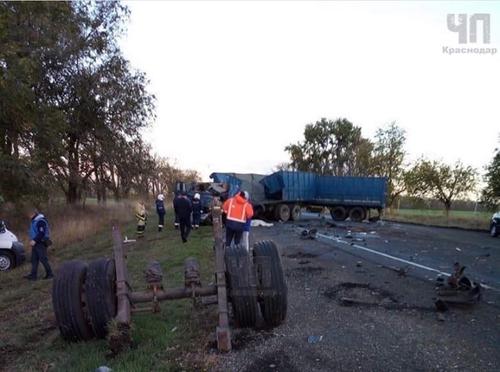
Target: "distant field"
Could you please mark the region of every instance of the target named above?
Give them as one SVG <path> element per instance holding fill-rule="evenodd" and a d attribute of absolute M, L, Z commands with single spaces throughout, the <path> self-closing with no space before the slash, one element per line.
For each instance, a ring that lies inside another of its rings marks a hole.
<path fill-rule="evenodd" d="M 446 219 L 445 212 L 440 210 L 405 209 L 400 209 L 398 210 L 394 210 L 390 213 L 386 211 L 385 219 L 405 222 L 410 222 L 441 226 L 460 227 L 474 229 L 488 229 L 492 213 L 488 212 L 458 211 L 450 211 L 449 220 Z"/>

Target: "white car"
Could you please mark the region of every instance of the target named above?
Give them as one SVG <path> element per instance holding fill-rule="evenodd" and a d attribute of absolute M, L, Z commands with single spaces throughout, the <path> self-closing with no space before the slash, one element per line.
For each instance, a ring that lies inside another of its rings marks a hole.
<path fill-rule="evenodd" d="M 25 258 L 25 254 L 23 244 L 19 241 L 15 235 L 6 228 L 4 222 L 0 220 L 0 271 L 6 271 L 14 268 L 24 262 Z"/>
<path fill-rule="evenodd" d="M 500 212 L 496 212 L 492 217 L 490 225 L 490 235 L 493 237 L 500 235 Z"/>

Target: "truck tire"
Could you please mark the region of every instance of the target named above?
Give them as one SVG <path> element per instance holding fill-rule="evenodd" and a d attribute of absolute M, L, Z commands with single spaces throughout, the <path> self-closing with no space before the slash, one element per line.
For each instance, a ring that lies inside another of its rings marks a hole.
<path fill-rule="evenodd" d="M 360 207 L 354 207 L 350 209 L 349 213 L 349 217 L 351 220 L 352 221 L 356 222 L 360 222 L 364 220 L 366 217 L 366 212 L 364 208 Z"/>
<path fill-rule="evenodd" d="M 259 298 L 259 303 L 262 315 L 267 325 L 273 327 L 277 326 L 285 320 L 287 312 L 287 286 L 286 284 L 279 252 L 274 242 L 270 241 L 262 241 L 254 244 L 254 258 L 256 266 L 257 291 Z"/>
<path fill-rule="evenodd" d="M 257 307 L 257 294 L 255 282 L 255 276 L 254 267 L 247 250 L 240 244 L 235 246 L 227 247 L 225 252 L 226 272 L 230 300 L 232 304 L 235 321 L 239 327 L 254 327 L 256 323 Z"/>
<path fill-rule="evenodd" d="M 345 208 L 341 206 L 338 206 L 331 208 L 330 211 L 331 216 L 334 221 L 344 221 L 347 217 L 347 212 Z"/>
<path fill-rule="evenodd" d="M 301 212 L 301 208 L 300 205 L 296 204 L 294 205 L 292 205 L 289 207 L 290 211 L 290 218 L 292 221 L 296 221 L 300 219 Z"/>
<path fill-rule="evenodd" d="M 52 299 L 56 320 L 61 334 L 64 339 L 68 341 L 78 341 L 91 339 L 94 335 L 90 321 L 87 314 L 87 309 L 85 289 L 85 283 L 87 271 L 87 264 L 81 261 L 68 261 L 61 266 L 54 277 L 52 292 Z"/>
<path fill-rule="evenodd" d="M 14 254 L 7 250 L 0 250 L 0 271 L 7 271 L 15 267 L 16 266 L 16 262 Z"/>
<path fill-rule="evenodd" d="M 87 272 L 87 276 L 85 284 L 85 289 L 87 296 L 87 301 L 88 309 L 93 329 L 98 338 L 105 338 L 108 331 L 107 327 L 109 323 L 116 315 L 117 309 L 116 286 L 116 280 L 115 261 L 112 259 L 102 258 L 92 261 L 89 265 Z"/>
<path fill-rule="evenodd" d="M 275 217 L 278 221 L 280 220 L 284 222 L 287 222 L 290 218 L 290 209 L 288 205 L 286 204 L 280 204 L 276 207 L 275 212 Z"/>

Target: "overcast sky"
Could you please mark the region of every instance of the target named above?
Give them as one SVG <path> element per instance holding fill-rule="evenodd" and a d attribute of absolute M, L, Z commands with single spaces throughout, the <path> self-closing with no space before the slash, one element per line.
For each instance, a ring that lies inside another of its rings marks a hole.
<path fill-rule="evenodd" d="M 228 1 L 125 2 L 132 9 L 128 32 L 121 42 L 124 53 L 134 67 L 145 72 L 151 81 L 150 90 L 157 98 L 157 119 L 145 133 L 157 153 L 176 161 L 179 167 L 197 169 L 205 178 L 213 171 L 225 171 L 267 173 L 278 163 L 289 160 L 284 146 L 302 139 L 304 126 L 323 117 L 331 119 L 344 117 L 362 128 L 364 136 L 371 138 L 379 126 L 395 121 L 407 131 L 409 161 L 423 155 L 430 158 L 450 162 L 460 160 L 481 170 L 492 158 L 494 149 L 499 146 L 500 124 L 500 2 L 300 2 Z M 447 13 L 489 13 L 491 18 L 491 44 L 483 44 L 481 22 L 478 29 L 478 42 L 464 47 L 498 48 L 497 54 L 445 54 L 442 47 L 459 48 L 457 33 L 448 30 L 446 21 Z"/>

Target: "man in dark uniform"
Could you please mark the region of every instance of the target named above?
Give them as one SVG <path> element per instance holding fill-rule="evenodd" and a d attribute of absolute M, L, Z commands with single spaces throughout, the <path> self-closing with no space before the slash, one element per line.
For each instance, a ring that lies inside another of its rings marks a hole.
<path fill-rule="evenodd" d="M 30 239 L 30 245 L 32 248 L 31 258 L 32 266 L 31 273 L 25 276 L 26 279 L 31 280 L 37 280 L 38 263 L 41 262 L 44 267 L 46 275 L 45 275 L 44 279 L 49 279 L 53 277 L 53 273 L 47 257 L 47 249 L 52 243 L 50 239 L 50 231 L 48 222 L 44 215 L 36 210 L 32 213 L 29 233 Z"/>
<path fill-rule="evenodd" d="M 179 219 L 179 224 L 181 235 L 182 240 L 185 244 L 186 242 L 191 229 L 191 223 L 192 203 L 188 198 L 185 192 L 182 192 L 180 196 L 174 200 L 174 210 Z"/>

